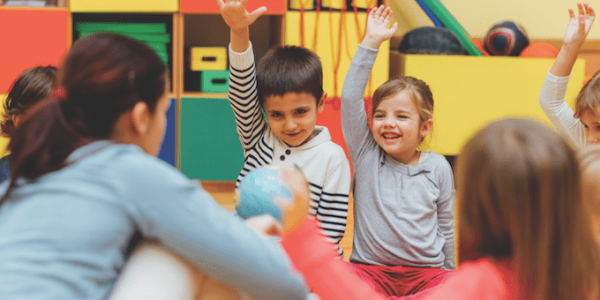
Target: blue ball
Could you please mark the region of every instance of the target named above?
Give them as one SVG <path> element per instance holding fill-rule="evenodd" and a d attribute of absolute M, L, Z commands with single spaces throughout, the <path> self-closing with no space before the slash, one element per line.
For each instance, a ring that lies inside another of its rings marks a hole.
<path fill-rule="evenodd" d="M 276 166 L 267 166 L 252 170 L 243 178 L 238 188 L 238 193 L 236 201 L 236 212 L 244 219 L 263 214 L 269 214 L 281 222 L 282 216 L 281 208 L 276 204 L 276 199 L 289 203 L 293 202 L 293 194 L 289 188 L 280 178 L 280 169 Z"/>

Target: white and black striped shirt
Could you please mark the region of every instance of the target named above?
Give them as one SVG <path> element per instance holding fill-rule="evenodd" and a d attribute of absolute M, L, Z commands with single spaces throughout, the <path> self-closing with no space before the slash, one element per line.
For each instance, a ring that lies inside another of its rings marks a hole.
<path fill-rule="evenodd" d="M 348 204 L 348 194 L 350 189 L 351 177 L 349 163 L 342 148 L 333 142 L 326 127 L 316 126 L 314 130 L 314 138 L 301 146 L 291 147 L 284 143 L 273 133 L 263 115 L 258 100 L 253 50 L 251 45 L 244 53 L 237 53 L 229 49 L 230 69 L 230 80 L 228 97 L 233 110 L 237 126 L 238 135 L 244 149 L 245 163 L 237 179 L 237 184 L 251 170 L 260 166 L 269 164 L 298 165 L 310 183 L 311 199 L 310 213 L 316 217 L 322 232 L 330 242 L 335 243 L 338 252 L 342 254 L 339 242 L 343 237 L 346 227 Z"/>

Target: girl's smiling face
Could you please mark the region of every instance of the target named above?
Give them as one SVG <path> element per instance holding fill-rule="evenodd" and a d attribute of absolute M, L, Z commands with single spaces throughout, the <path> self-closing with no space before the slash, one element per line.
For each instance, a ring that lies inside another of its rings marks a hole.
<path fill-rule="evenodd" d="M 585 109 L 580 116 L 580 121 L 584 126 L 585 130 L 585 134 L 588 144 L 600 144 L 600 119 L 597 113 L 590 109 Z"/>
<path fill-rule="evenodd" d="M 431 119 L 421 122 L 419 111 L 409 92 L 404 90 L 396 94 L 382 100 L 373 113 L 372 130 L 373 136 L 375 140 L 384 151 L 398 161 L 408 165 L 416 165 L 419 159 L 417 148 L 420 144 L 422 140 L 431 130 L 433 123 Z"/>

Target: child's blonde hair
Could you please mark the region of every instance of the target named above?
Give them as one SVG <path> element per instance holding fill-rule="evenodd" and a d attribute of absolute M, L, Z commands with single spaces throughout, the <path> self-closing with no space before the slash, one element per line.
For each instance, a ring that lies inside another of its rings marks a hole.
<path fill-rule="evenodd" d="M 530 120 L 516 119 L 506 119 L 490 124 L 468 141 L 458 158 L 457 167 L 457 209 L 461 239 L 473 243 L 478 254 L 492 259 L 511 258 L 520 288 L 520 299 L 597 299 L 600 280 L 600 259 L 588 215 L 585 211 L 581 195 L 579 166 L 574 152 L 566 142 L 550 129 L 539 123 Z"/>
<path fill-rule="evenodd" d="M 584 86 L 576 97 L 574 117 L 579 119 L 585 110 L 590 110 L 599 117 L 600 117 L 600 98 L 600 70 L 594 74 L 594 75 Z"/>
<path fill-rule="evenodd" d="M 392 78 L 378 88 L 374 93 L 372 101 L 372 107 L 371 116 L 373 116 L 378 105 L 384 100 L 405 90 L 409 92 L 419 112 L 420 120 L 420 124 L 432 118 L 433 116 L 433 107 L 434 105 L 432 93 L 428 85 L 424 81 L 408 76 L 403 76 L 405 77 Z"/>

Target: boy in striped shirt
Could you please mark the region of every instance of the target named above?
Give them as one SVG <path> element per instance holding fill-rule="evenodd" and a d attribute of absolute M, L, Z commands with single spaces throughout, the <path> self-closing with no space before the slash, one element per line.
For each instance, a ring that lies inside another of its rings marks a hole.
<path fill-rule="evenodd" d="M 301 169 L 309 182 L 311 193 L 310 213 L 316 217 L 321 231 L 335 246 L 340 254 L 342 253 L 339 243 L 345 232 L 351 176 L 349 164 L 342 147 L 332 142 L 327 127 L 316 126 L 317 113 L 322 112 L 327 94 L 322 89 L 323 79 L 321 63 L 316 54 L 307 49 L 293 46 L 277 47 L 272 49 L 261 59 L 256 68 L 249 36 L 249 25 L 266 11 L 266 7 L 262 7 L 248 14 L 245 7 L 248 0 L 217 0 L 223 18 L 231 30 L 231 41 L 229 49 L 230 77 L 228 97 L 234 113 L 238 135 L 244 149 L 245 163 L 237 179 L 238 184 L 251 169 L 267 164 L 296 165 Z M 267 118 L 261 113 L 261 106 Z"/>

